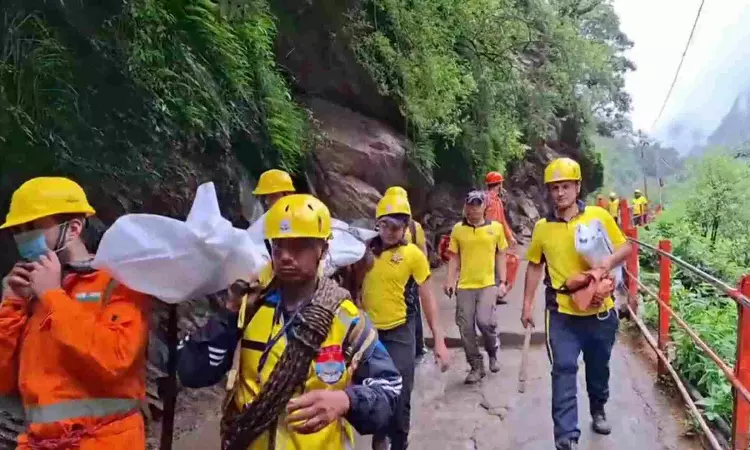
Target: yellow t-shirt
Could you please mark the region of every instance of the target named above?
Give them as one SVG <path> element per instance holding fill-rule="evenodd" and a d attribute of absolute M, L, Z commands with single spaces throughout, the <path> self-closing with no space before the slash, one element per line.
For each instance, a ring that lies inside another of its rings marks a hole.
<path fill-rule="evenodd" d="M 634 215 L 641 215 L 646 214 L 648 201 L 644 195 L 638 198 L 634 198 L 632 202 L 633 206 Z"/>
<path fill-rule="evenodd" d="M 413 220 L 416 237 L 416 239 L 412 241 L 411 226 L 407 226 L 404 238 L 408 243 L 413 243 L 419 247 L 420 249 L 425 248 L 426 250 L 426 239 L 423 227 L 419 222 Z"/>
<path fill-rule="evenodd" d="M 450 236 L 449 251 L 460 256 L 460 272 L 458 288 L 463 289 L 479 289 L 495 285 L 496 275 L 496 257 L 497 251 L 505 250 L 508 246 L 504 233 L 503 226 L 497 222 L 488 220 L 481 226 L 475 227 L 464 221 L 457 223 L 453 228 Z"/>
<path fill-rule="evenodd" d="M 608 204 L 608 209 L 610 214 L 613 218 L 617 218 L 619 214 L 619 208 L 620 200 L 618 199 L 613 199 L 615 200 L 610 200 Z"/>
<path fill-rule="evenodd" d="M 386 250 L 379 256 L 375 258 L 373 266 L 365 276 L 362 288 L 362 306 L 376 328 L 380 330 L 390 330 L 407 322 L 406 288 L 409 280 L 412 276 L 418 285 L 422 285 L 430 276 L 430 268 L 427 258 L 416 245 L 410 243 Z"/>
<path fill-rule="evenodd" d="M 589 264 L 576 252 L 574 238 L 577 224 L 588 224 L 595 220 L 599 220 L 604 225 L 604 229 L 615 248 L 619 248 L 626 242 L 626 238 L 609 213 L 600 207 L 579 204 L 579 213 L 569 222 L 565 222 L 553 216 L 549 216 L 538 221 L 535 225 L 527 254 L 527 258 L 530 263 L 539 264 L 544 263 L 546 274 L 545 279 L 547 308 L 566 314 L 580 316 L 591 315 L 606 311 L 614 307 L 614 303 L 611 297 L 605 300 L 599 309 L 582 311 L 577 308 L 569 295 L 559 293 L 555 290 L 561 288 L 569 277 L 590 269 Z"/>

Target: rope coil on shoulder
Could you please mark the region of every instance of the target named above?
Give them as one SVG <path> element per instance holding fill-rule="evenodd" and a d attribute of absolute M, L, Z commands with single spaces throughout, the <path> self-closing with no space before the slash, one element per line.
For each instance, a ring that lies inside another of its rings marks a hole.
<path fill-rule="evenodd" d="M 277 422 L 280 415 L 284 413 L 287 404 L 297 390 L 303 387 L 308 375 L 310 365 L 328 334 L 339 305 L 350 295 L 334 281 L 324 277 L 320 280 L 311 302 L 304 307 L 291 327 L 289 342 L 286 348 L 255 401 L 247 405 L 236 415 L 225 414 L 222 420 L 222 450 L 245 450 L 257 439 Z M 275 432 L 271 430 L 272 437 Z"/>

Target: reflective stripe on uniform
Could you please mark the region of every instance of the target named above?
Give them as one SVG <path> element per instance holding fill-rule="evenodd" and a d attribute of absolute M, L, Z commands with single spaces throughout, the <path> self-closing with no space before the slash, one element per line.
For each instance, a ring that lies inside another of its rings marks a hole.
<path fill-rule="evenodd" d="M 125 413 L 139 408 L 141 403 L 139 400 L 128 398 L 97 398 L 93 399 L 85 399 L 64 401 L 48 405 L 29 407 L 25 409 L 27 423 L 50 423 L 80 417 L 103 417 L 111 415 Z"/>
<path fill-rule="evenodd" d="M 0 410 L 7 412 L 16 417 L 23 418 L 24 414 L 23 406 L 20 397 L 11 395 L 5 396 L 0 396 Z"/>

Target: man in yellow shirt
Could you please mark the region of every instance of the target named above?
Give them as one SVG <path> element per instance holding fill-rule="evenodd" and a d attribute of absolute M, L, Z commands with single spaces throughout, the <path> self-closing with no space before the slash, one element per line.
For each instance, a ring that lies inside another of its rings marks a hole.
<path fill-rule="evenodd" d="M 620 200 L 615 192 L 611 192 L 609 195 L 608 211 L 615 221 L 615 222 L 619 224 L 619 208 Z"/>
<path fill-rule="evenodd" d="M 582 310 L 573 302 L 570 292 L 563 289 L 567 279 L 594 268 L 576 251 L 574 238 L 577 225 L 600 221 L 615 249 L 614 253 L 603 259 L 598 268 L 609 271 L 623 263 L 630 251 L 630 247 L 621 231 L 607 211 L 595 206 L 586 206 L 579 198 L 582 177 L 579 164 L 570 158 L 561 158 L 551 162 L 545 170 L 544 177 L 553 205 L 553 212 L 536 223 L 527 255 L 528 265 L 526 274 L 523 309 L 521 319 L 524 327 L 535 326 L 532 314 L 536 290 L 544 272 L 546 291 L 546 319 L 547 349 L 552 365 L 552 413 L 556 448 L 562 450 L 577 449 L 579 436 L 577 405 L 577 383 L 578 357 L 583 352 L 586 374 L 586 383 L 594 431 L 600 434 L 610 434 L 611 428 L 606 419 L 604 408 L 609 396 L 609 362 L 617 331 L 618 319 L 611 296 L 592 303 L 588 309 Z"/>
<path fill-rule="evenodd" d="M 426 256 L 417 246 L 406 241 L 404 237 L 411 215 L 411 209 L 407 200 L 401 196 L 385 195 L 377 205 L 376 214 L 378 234 L 369 245 L 374 257 L 373 266 L 365 276 L 362 289 L 362 306 L 377 330 L 380 338 L 403 378 L 402 394 L 396 407 L 394 418 L 384 434 L 374 436 L 373 449 L 388 448 L 386 437 L 390 439 L 390 450 L 403 450 L 407 448 L 410 419 L 410 404 L 415 368 L 415 339 L 414 320 L 408 320 L 409 284 L 412 279 L 416 282 L 423 309 L 435 342 L 434 352 L 436 357 L 444 368 L 448 366 L 449 353 L 445 345 L 438 315 L 437 304 L 430 286 L 430 268 Z"/>
<path fill-rule="evenodd" d="M 648 202 L 647 198 L 643 195 L 640 189 L 634 189 L 633 210 L 633 223 L 637 226 L 646 224 L 646 219 L 648 207 Z"/>
<path fill-rule="evenodd" d="M 505 250 L 508 246 L 503 227 L 499 222 L 485 220 L 486 197 L 482 191 L 472 191 L 467 196 L 464 208 L 464 220 L 453 227 L 450 238 L 449 251 L 453 256 L 449 261 L 447 277 L 444 292 L 451 297 L 457 281 L 456 298 L 456 320 L 461 336 L 468 363 L 471 369 L 465 380 L 466 384 L 473 384 L 481 380 L 486 374 L 484 367 L 483 358 L 478 349 L 475 325 L 480 328 L 489 360 L 489 367 L 492 372 L 499 371 L 497 356 L 499 346 L 494 315 L 497 297 L 506 295 L 508 288 L 505 259 Z"/>
<path fill-rule="evenodd" d="M 427 351 L 424 343 L 424 337 L 422 319 L 422 313 L 419 299 L 418 286 L 414 281 L 410 281 L 410 289 L 408 315 L 411 319 L 415 321 L 415 352 L 418 363 Z M 405 232 L 404 239 L 409 243 L 415 244 L 428 257 L 425 233 L 421 224 L 417 221 L 411 218 Z M 399 186 L 392 186 L 387 189 L 384 196 L 394 195 L 405 198 L 408 203 L 408 195 L 406 190 Z"/>

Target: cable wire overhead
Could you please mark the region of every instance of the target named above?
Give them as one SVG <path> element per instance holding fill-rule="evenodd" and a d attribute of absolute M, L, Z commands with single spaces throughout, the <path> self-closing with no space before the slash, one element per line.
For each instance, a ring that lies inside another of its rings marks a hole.
<path fill-rule="evenodd" d="M 678 66 L 673 80 L 662 105 L 658 115 L 654 121 L 651 128 L 653 132 L 665 109 L 677 81 L 687 53 L 692 41 L 699 19 L 701 15 L 705 0 L 701 0 L 701 2 L 698 10 L 684 50 L 682 54 L 680 62 Z"/>

